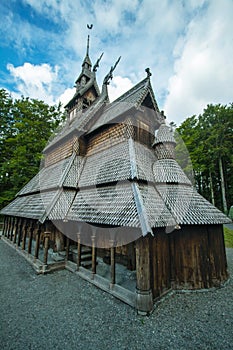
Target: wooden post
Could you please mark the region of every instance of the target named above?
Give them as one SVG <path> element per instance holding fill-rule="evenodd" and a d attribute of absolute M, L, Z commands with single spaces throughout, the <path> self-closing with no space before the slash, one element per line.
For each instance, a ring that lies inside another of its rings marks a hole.
<path fill-rule="evenodd" d="M 6 218 L 8 217 L 4 216 L 4 220 L 3 224 L 2 235 L 5 236 L 6 226 Z"/>
<path fill-rule="evenodd" d="M 10 235 L 10 239 L 12 242 L 13 238 L 13 234 L 15 229 L 15 225 L 16 219 L 14 216 L 12 219 L 12 225 Z"/>
<path fill-rule="evenodd" d="M 50 232 L 44 232 L 44 257 L 43 261 L 45 265 L 46 264 L 47 266 L 48 256 L 49 242 Z"/>
<path fill-rule="evenodd" d="M 8 227 L 7 238 L 10 239 L 10 235 L 12 223 L 12 218 L 10 215 L 9 219 L 9 223 Z"/>
<path fill-rule="evenodd" d="M 96 273 L 96 243 L 95 245 L 96 241 L 95 243 L 96 236 L 94 235 L 93 234 L 91 238 L 92 240 L 92 278 L 94 278 L 94 276 Z"/>
<path fill-rule="evenodd" d="M 78 233 L 77 236 L 77 270 L 79 270 L 79 268 L 81 265 L 81 248 L 82 248 L 80 240 L 80 233 Z"/>
<path fill-rule="evenodd" d="M 39 255 L 40 240 L 40 236 L 41 232 L 40 226 L 39 226 L 36 231 L 36 238 L 35 253 L 35 259 L 38 259 Z"/>
<path fill-rule="evenodd" d="M 7 234 L 8 222 L 8 216 L 5 216 L 4 229 L 4 235 L 6 238 Z"/>
<path fill-rule="evenodd" d="M 110 240 L 110 251 L 111 267 L 111 279 L 110 288 L 114 288 L 113 287 L 116 281 L 115 266 L 115 248 L 114 244 L 115 242 L 114 240 Z"/>
<path fill-rule="evenodd" d="M 11 223 L 11 218 L 9 215 L 7 222 L 7 228 L 6 237 L 9 238 Z"/>
<path fill-rule="evenodd" d="M 131 270 L 132 271 L 136 269 L 136 260 L 135 251 L 134 242 L 130 243 L 129 243 L 127 247 L 128 260 L 127 265 L 127 269 Z"/>
<path fill-rule="evenodd" d="M 25 250 L 26 242 L 27 232 L 28 228 L 27 221 L 26 221 L 23 229 L 23 233 L 22 244 L 22 250 Z"/>
<path fill-rule="evenodd" d="M 136 302 L 136 306 L 139 314 L 146 315 L 150 313 L 153 309 L 153 299 L 150 281 L 151 276 L 150 275 L 150 258 L 149 241 L 149 237 L 148 236 L 139 238 L 136 242 L 136 265 L 137 287 L 136 291 L 137 293 Z"/>
<path fill-rule="evenodd" d="M 66 237 L 66 260 L 70 259 L 69 258 L 70 243 L 70 241 L 69 237 Z"/>
<path fill-rule="evenodd" d="M 15 225 L 15 229 L 14 234 L 13 243 L 16 244 L 17 232 L 18 234 L 19 228 L 19 223 L 20 219 L 21 218 L 17 217 Z"/>
<path fill-rule="evenodd" d="M 34 225 L 32 221 L 31 220 L 31 224 L 29 228 L 29 233 L 28 248 L 28 254 L 31 254 L 32 238 L 33 236 Z"/>
<path fill-rule="evenodd" d="M 17 243 L 18 247 L 20 246 L 22 233 L 23 223 L 23 218 L 20 218 L 20 222 L 18 234 L 18 239 Z"/>

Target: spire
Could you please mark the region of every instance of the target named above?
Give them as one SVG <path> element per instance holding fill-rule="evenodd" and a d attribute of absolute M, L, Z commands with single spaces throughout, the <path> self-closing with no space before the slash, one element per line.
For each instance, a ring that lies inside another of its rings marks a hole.
<path fill-rule="evenodd" d="M 89 56 L 89 45 L 90 35 L 88 35 L 87 41 L 87 45 L 86 56 Z"/>
<path fill-rule="evenodd" d="M 82 64 L 83 69 L 85 69 L 85 68 L 89 70 L 91 70 L 92 65 L 89 55 L 89 49 L 90 35 L 88 35 L 87 42 L 87 44 L 86 55 Z"/>
<path fill-rule="evenodd" d="M 97 83 L 95 74 L 99 65 L 99 63 L 103 55 L 103 54 L 99 57 L 92 70 L 92 64 L 89 56 L 90 44 L 90 36 L 88 33 L 87 37 L 86 48 L 86 53 L 82 65 L 82 69 L 80 74 L 75 82 L 76 91 L 73 97 L 66 106 L 68 110 L 70 116 L 70 120 L 75 117 L 73 112 L 75 108 L 76 115 L 78 110 L 83 110 L 91 105 L 96 99 L 100 94 L 99 88 Z M 87 25 L 88 29 L 91 30 L 93 26 L 91 23 L 91 25 Z"/>

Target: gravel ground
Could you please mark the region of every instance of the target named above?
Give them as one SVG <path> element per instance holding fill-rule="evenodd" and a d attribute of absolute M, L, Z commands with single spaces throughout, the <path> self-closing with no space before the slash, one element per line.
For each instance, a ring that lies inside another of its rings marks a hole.
<path fill-rule="evenodd" d="M 0 338 L 2 350 L 53 349 L 103 350 L 108 349 L 200 349 L 233 349 L 233 283 L 232 279 L 222 288 L 206 292 L 173 294 L 165 298 L 157 307 L 150 317 L 138 316 L 135 310 L 111 296 L 66 270 L 61 271 L 48 275 L 37 275 L 29 264 L 0 239 Z M 233 276 L 233 249 L 227 249 L 229 271 Z"/>

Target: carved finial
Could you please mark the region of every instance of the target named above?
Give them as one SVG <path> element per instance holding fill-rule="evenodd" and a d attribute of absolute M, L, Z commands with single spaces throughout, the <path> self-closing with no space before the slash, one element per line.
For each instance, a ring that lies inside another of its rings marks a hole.
<path fill-rule="evenodd" d="M 166 119 L 166 117 L 163 110 L 161 110 L 161 115 L 163 119 Z"/>
<path fill-rule="evenodd" d="M 150 68 L 146 68 L 145 70 L 147 74 L 148 79 L 152 74 L 150 71 Z"/>
<path fill-rule="evenodd" d="M 108 85 L 110 80 L 113 78 L 113 74 L 112 74 L 115 69 L 121 58 L 121 55 L 116 62 L 114 66 L 111 66 L 111 68 L 109 72 L 105 77 L 103 83 L 103 84 L 107 84 Z"/>
<path fill-rule="evenodd" d="M 99 63 L 104 53 L 101 54 L 101 55 L 97 60 L 93 67 L 93 71 L 96 72 L 98 67 L 99 67 Z"/>

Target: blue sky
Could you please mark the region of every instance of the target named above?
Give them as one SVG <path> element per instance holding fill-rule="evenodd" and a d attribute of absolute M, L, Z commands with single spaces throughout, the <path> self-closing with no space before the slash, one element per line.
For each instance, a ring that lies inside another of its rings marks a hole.
<path fill-rule="evenodd" d="M 232 60 L 233 54 L 233 32 L 232 24 L 233 0 L 111 0 L 1 0 L 0 5 L 1 20 L 0 27 L 0 88 L 6 88 L 14 97 L 25 96 L 41 99 L 50 104 L 61 102 L 66 104 L 74 93 L 73 85 L 80 72 L 81 64 L 85 54 L 88 31 L 87 23 L 94 25 L 90 33 L 90 54 L 93 65 L 102 52 L 104 52 L 97 75 L 99 85 L 101 86 L 103 78 L 119 56 L 123 57 L 114 73 L 114 77 L 108 90 L 111 100 L 117 97 L 146 76 L 145 68 L 150 67 L 152 83 L 159 108 L 164 110 L 168 119 L 179 123 L 189 116 L 200 113 L 208 103 L 218 103 L 227 104 L 232 102 L 233 78 Z"/>

